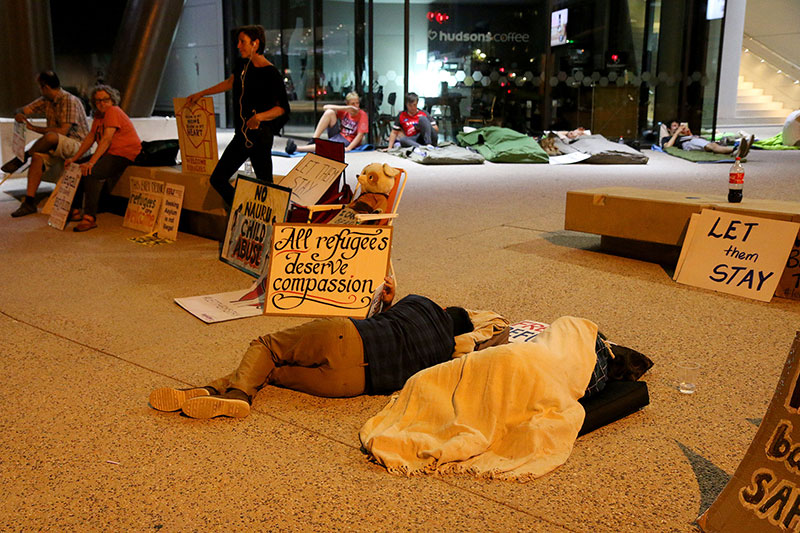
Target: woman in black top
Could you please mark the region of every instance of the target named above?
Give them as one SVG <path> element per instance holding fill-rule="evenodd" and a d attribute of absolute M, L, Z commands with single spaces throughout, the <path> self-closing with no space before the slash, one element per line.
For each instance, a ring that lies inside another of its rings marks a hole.
<path fill-rule="evenodd" d="M 191 106 L 202 97 L 233 89 L 235 111 L 235 135 L 219 160 L 210 178 L 210 182 L 229 206 L 233 203 L 234 188 L 228 180 L 249 157 L 258 180 L 268 183 L 272 183 L 272 168 L 271 153 L 274 136 L 288 120 L 290 109 L 282 76 L 276 67 L 263 56 L 265 35 L 263 26 L 258 25 L 239 28 L 237 46 L 243 61 L 237 63 L 236 72 L 224 81 L 214 86 L 190 95 L 187 99 L 187 105 Z"/>

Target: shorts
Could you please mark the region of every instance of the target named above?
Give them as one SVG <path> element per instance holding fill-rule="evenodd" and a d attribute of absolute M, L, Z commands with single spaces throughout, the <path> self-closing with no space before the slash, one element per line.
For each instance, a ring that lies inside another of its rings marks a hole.
<path fill-rule="evenodd" d="M 64 161 L 77 153 L 82 143 L 72 138 L 59 134 L 58 137 L 58 145 L 46 154 L 44 154 L 43 161 L 45 168 L 42 179 L 49 182 L 57 182 L 64 169 Z"/>
<path fill-rule="evenodd" d="M 352 141 L 348 139 L 343 135 L 341 133 L 341 128 L 340 123 L 338 119 L 336 124 L 328 128 L 327 129 L 328 140 L 335 142 L 339 142 L 348 146 Z"/>
<path fill-rule="evenodd" d="M 711 142 L 698 136 L 693 136 L 692 138 L 686 141 L 682 145 L 682 149 L 689 151 L 704 151 L 706 146 Z"/>

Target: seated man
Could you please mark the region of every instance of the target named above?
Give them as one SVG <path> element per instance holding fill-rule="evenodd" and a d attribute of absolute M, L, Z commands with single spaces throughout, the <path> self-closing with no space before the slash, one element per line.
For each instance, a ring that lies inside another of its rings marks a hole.
<path fill-rule="evenodd" d="M 313 136 L 314 139 L 319 138 L 326 130 L 329 140 L 345 144 L 345 153 L 360 146 L 365 135 L 368 131 L 368 117 L 365 111 L 360 109 L 360 101 L 358 93 L 351 92 L 346 95 L 344 106 L 328 104 L 324 106 L 324 112 L 318 123 Z M 299 148 L 293 140 L 289 139 L 286 145 L 286 152 L 290 154 L 296 152 L 315 152 L 314 142 Z"/>
<path fill-rule="evenodd" d="M 211 418 L 217 416 L 243 417 L 249 414 L 252 397 L 265 385 L 270 384 L 325 397 L 350 397 L 362 394 L 381 394 L 399 390 L 410 376 L 421 370 L 451 359 L 455 344 L 454 337 L 472 331 L 473 326 L 465 309 L 457 307 L 442 308 L 429 299 L 416 295 L 408 295 L 392 307 L 396 289 L 393 279 L 387 276 L 381 298 L 383 305 L 381 312 L 367 319 L 325 318 L 254 339 L 236 370 L 202 388 L 181 389 L 161 388 L 153 391 L 149 399 L 151 407 L 161 411 L 181 411 L 192 418 Z"/>
<path fill-rule="evenodd" d="M 399 141 L 400 145 L 404 147 L 418 147 L 424 145 L 431 145 L 436 146 L 438 142 L 438 126 L 434 120 L 430 118 L 424 110 L 418 109 L 418 94 L 411 92 L 406 97 L 406 110 L 401 112 L 392 128 L 388 143 L 389 148 L 393 148 L 395 141 Z"/>
<path fill-rule="evenodd" d="M 40 72 L 37 79 L 42 96 L 19 110 L 15 116 L 15 121 L 26 124 L 27 129 L 43 134 L 24 155 L 32 158 L 28 172 L 26 196 L 19 208 L 11 214 L 12 218 L 37 213 L 35 195 L 45 170 L 57 176 L 63 167 L 63 161 L 75 155 L 89 130 L 84 106 L 80 99 L 62 89 L 57 75 L 51 71 Z M 35 126 L 28 121 L 27 116 L 42 113 L 46 118 L 46 127 Z M 25 162 L 15 158 L 1 169 L 6 172 L 13 172 Z"/>
<path fill-rule="evenodd" d="M 665 148 L 674 146 L 687 151 L 702 151 L 711 152 L 719 154 L 729 154 L 733 157 L 738 157 L 742 158 L 746 156 L 755 137 L 751 135 L 749 139 L 745 138 L 741 138 L 736 146 L 724 146 L 716 142 L 706 140 L 699 136 L 693 135 L 687 123 L 680 123 L 676 120 L 671 120 L 668 124 L 668 135 L 663 137 L 661 141 L 662 148 Z"/>

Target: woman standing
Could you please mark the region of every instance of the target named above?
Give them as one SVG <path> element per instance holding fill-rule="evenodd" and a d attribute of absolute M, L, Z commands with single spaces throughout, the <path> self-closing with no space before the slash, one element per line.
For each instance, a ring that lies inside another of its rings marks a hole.
<path fill-rule="evenodd" d="M 187 104 L 191 106 L 202 97 L 233 89 L 235 112 L 234 118 L 235 135 L 219 160 L 210 178 L 210 182 L 229 206 L 233 203 L 235 189 L 228 180 L 249 157 L 258 180 L 267 183 L 272 183 L 272 166 L 271 153 L 274 136 L 288 120 L 290 109 L 283 79 L 277 68 L 264 57 L 265 33 L 261 25 L 240 27 L 237 33 L 237 47 L 243 61 L 238 62 L 235 73 L 221 83 L 193 94 L 187 98 Z"/>
<path fill-rule="evenodd" d="M 135 159 L 141 150 L 141 142 L 130 119 L 119 106 L 120 95 L 117 90 L 107 85 L 97 85 L 92 90 L 90 100 L 95 111 L 91 129 L 75 155 L 65 161 L 65 166 L 73 163 L 89 150 L 93 144 L 97 142 L 97 147 L 89 161 L 80 165 L 82 176 L 74 205 L 78 205 L 83 195 L 83 216 L 78 208 L 71 210 L 70 221 L 80 221 L 73 231 L 82 232 L 97 227 L 96 218 L 100 197 L 104 187 L 111 191 L 125 170 Z"/>

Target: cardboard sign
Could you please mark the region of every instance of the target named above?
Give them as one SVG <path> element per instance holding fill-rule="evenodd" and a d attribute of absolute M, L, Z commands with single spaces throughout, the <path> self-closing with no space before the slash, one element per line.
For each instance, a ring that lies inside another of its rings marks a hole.
<path fill-rule="evenodd" d="M 26 136 L 26 125 L 23 123 L 15 121 L 13 127 L 12 150 L 16 158 L 17 158 L 21 161 L 25 161 L 24 152 L 25 152 Z"/>
<path fill-rule="evenodd" d="M 207 175 L 211 174 L 218 160 L 218 151 L 213 98 L 205 97 L 199 100 L 192 106 L 187 106 L 187 98 L 173 98 L 173 104 L 177 121 L 180 151 L 183 170 Z"/>
<path fill-rule="evenodd" d="M 746 454 L 728 483 L 712 505 L 697 521 L 704 532 L 737 532 L 798 531 L 800 527 L 800 360 L 797 353 L 800 348 L 800 332 L 795 338 L 771 402 L 754 438 Z"/>
<path fill-rule="evenodd" d="M 792 299 L 800 299 L 800 235 L 795 237 L 794 244 L 790 252 L 787 262 L 776 291 L 775 295 L 780 297 Z"/>
<path fill-rule="evenodd" d="M 130 195 L 122 226 L 145 232 L 151 232 L 155 226 L 156 220 L 159 214 L 165 186 L 164 182 L 142 178 L 130 177 Z"/>
<path fill-rule="evenodd" d="M 524 342 L 531 342 L 543 331 L 549 327 L 549 324 L 530 320 L 524 320 L 510 325 L 509 334 L 509 342 L 521 343 Z"/>
<path fill-rule="evenodd" d="M 234 200 L 228 221 L 228 225 L 220 256 L 221 260 L 257 278 L 266 271 L 269 260 L 270 243 L 274 224 L 284 221 L 289 207 L 290 190 L 273 184 L 266 184 L 239 173 L 237 181 Z"/>
<path fill-rule="evenodd" d="M 755 299 L 766 302 L 770 301 L 778 284 L 800 224 L 719 211 L 705 209 L 699 214 L 692 215 L 674 277 L 680 283 Z"/>
<path fill-rule="evenodd" d="M 336 178 L 343 172 L 347 165 L 313 154 L 306 154 L 287 175 L 280 179 L 277 183 L 292 190 L 291 201 L 302 206 L 314 205 L 331 185 Z"/>
<path fill-rule="evenodd" d="M 292 224 L 277 224 L 274 231 L 265 302 L 264 314 L 294 316 L 339 316 L 365 318 L 369 310 L 377 287 L 382 283 L 387 272 L 391 247 L 392 228 L 388 226 L 355 226 Z"/>
<path fill-rule="evenodd" d="M 65 228 L 71 208 L 81 177 L 81 171 L 80 166 L 75 163 L 66 167 L 58 181 L 56 188 L 55 198 L 53 203 L 48 221 L 48 225 L 62 231 Z"/>
<path fill-rule="evenodd" d="M 253 283 L 250 288 L 242 290 L 202 296 L 177 298 L 174 301 L 187 311 L 206 323 L 216 323 L 236 319 L 262 315 L 263 311 L 266 275 Z"/>
<path fill-rule="evenodd" d="M 161 204 L 161 209 L 155 227 L 154 231 L 159 237 L 175 241 L 177 238 L 178 228 L 184 195 L 184 186 L 175 184 L 167 183 L 164 188 L 163 198 Z"/>

